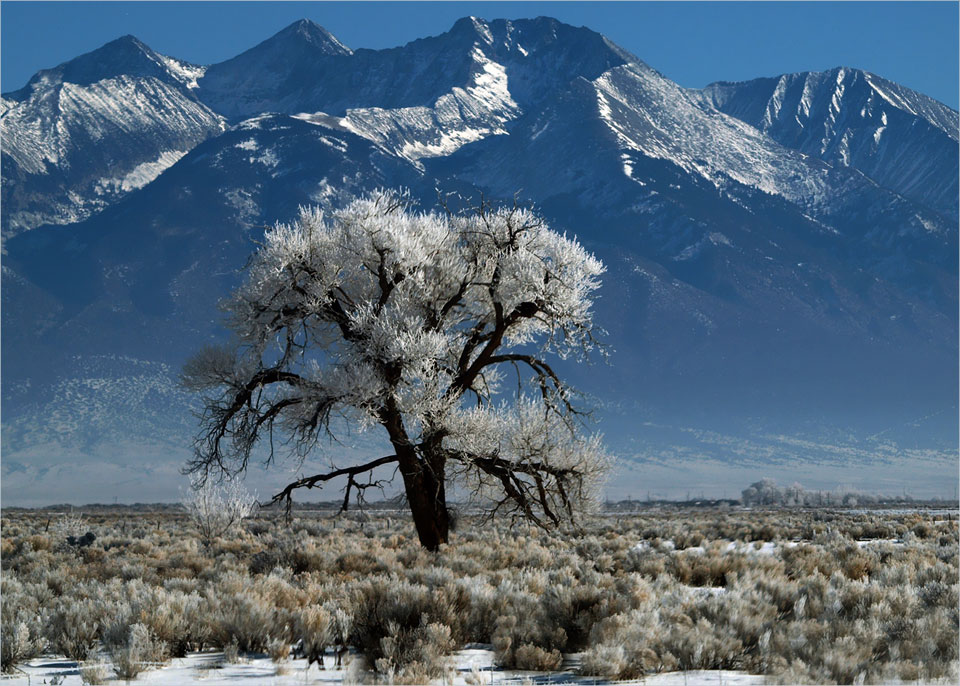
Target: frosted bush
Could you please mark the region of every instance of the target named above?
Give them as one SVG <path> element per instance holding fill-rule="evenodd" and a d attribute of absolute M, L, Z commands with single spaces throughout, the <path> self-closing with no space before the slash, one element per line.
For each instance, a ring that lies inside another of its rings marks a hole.
<path fill-rule="evenodd" d="M 77 538 L 81 537 L 89 531 L 88 524 L 82 514 L 70 513 L 62 515 L 53 527 L 53 532 L 58 541 L 65 542 L 68 537 L 73 537 Z"/>
<path fill-rule="evenodd" d="M 151 667 L 157 667 L 167 659 L 166 644 L 155 637 L 145 625 L 138 623 L 129 627 L 125 641 L 121 645 L 111 647 L 110 653 L 116 675 L 120 678 L 128 681 L 134 679 L 143 671 Z"/>
<path fill-rule="evenodd" d="M 79 661 L 85 660 L 90 652 L 97 646 L 102 619 L 98 605 L 93 599 L 62 597 L 46 619 L 47 637 L 54 652 L 61 654 L 72 660 Z"/>
<path fill-rule="evenodd" d="M 543 671 L 553 671 L 558 670 L 562 662 L 562 657 L 558 649 L 545 650 L 539 646 L 528 644 L 522 644 L 513 651 L 513 662 L 515 667 L 520 670 Z"/>
<path fill-rule="evenodd" d="M 253 511 L 257 499 L 247 491 L 240 482 L 235 480 L 218 484 L 208 481 L 193 485 L 190 491 L 181 501 L 183 506 L 198 529 L 202 540 L 208 545 L 215 539 L 225 535 Z"/>
<path fill-rule="evenodd" d="M 6 673 L 15 669 L 16 665 L 27 661 L 40 654 L 44 648 L 46 642 L 43 635 L 40 613 L 42 599 L 40 591 L 44 588 L 38 584 L 25 584 L 14 578 L 8 578 L 5 574 L 2 583 L 2 605 L 0 605 L 0 632 L 2 636 L 0 643 L 0 671 Z"/>
<path fill-rule="evenodd" d="M 267 644 L 267 652 L 273 662 L 278 665 L 282 665 L 288 661 L 291 653 L 291 644 L 287 640 L 280 638 L 270 638 Z"/>
<path fill-rule="evenodd" d="M 211 641 L 220 648 L 234 643 L 240 652 L 264 652 L 270 637 L 270 631 L 274 623 L 274 610 L 260 597 L 250 592 L 240 592 L 210 600 L 209 608 L 211 612 L 209 619 Z"/>
<path fill-rule="evenodd" d="M 342 656 L 346 653 L 354 629 L 355 617 L 351 610 L 346 609 L 336 603 L 328 602 L 324 607 L 330 618 L 330 640 L 336 651 L 336 666 L 341 667 Z"/>
<path fill-rule="evenodd" d="M 366 585 L 355 615 L 351 635 L 353 644 L 371 661 L 377 673 L 397 682 L 415 683 L 440 676 L 448 666 L 445 659 L 457 646 L 449 622 L 459 624 L 458 618 L 466 607 L 466 598 L 456 586 L 433 589 L 405 582 L 385 581 Z"/>
<path fill-rule="evenodd" d="M 0 665 L 4 674 L 13 671 L 17 666 L 39 655 L 42 651 L 44 643 L 36 626 L 25 617 L 15 616 L 8 622 L 5 616 L 2 628 L 3 638 L 0 644 Z"/>
<path fill-rule="evenodd" d="M 320 669 L 324 669 L 324 655 L 331 642 L 332 637 L 331 616 L 323 607 L 312 606 L 304 609 L 299 616 L 296 631 L 301 642 L 303 652 L 308 662 L 308 666 L 317 663 Z"/>
<path fill-rule="evenodd" d="M 173 657 L 184 657 L 189 650 L 199 650 L 209 640 L 210 632 L 209 627 L 204 621 L 203 615 L 205 608 L 202 598 L 195 592 L 188 594 L 179 591 L 165 592 L 161 588 L 150 613 L 141 616 L 142 620 L 158 638 L 166 643 Z"/>
<path fill-rule="evenodd" d="M 380 656 L 374 660 L 374 667 L 377 673 L 385 677 L 389 683 L 406 684 L 421 684 L 444 675 L 453 668 L 448 658 L 456 648 L 451 638 L 450 627 L 437 623 L 428 623 L 413 627 L 403 626 L 393 621 L 388 621 L 385 633 L 380 640 L 379 650 Z"/>
<path fill-rule="evenodd" d="M 627 673 L 627 663 L 624 648 L 620 645 L 601 644 L 587 649 L 582 656 L 580 669 L 583 674 L 597 676 L 610 679 L 623 679 Z"/>
<path fill-rule="evenodd" d="M 109 664 L 102 662 L 85 662 L 80 664 L 80 675 L 84 684 L 89 684 L 93 686 L 99 685 L 105 683 L 109 677 Z"/>

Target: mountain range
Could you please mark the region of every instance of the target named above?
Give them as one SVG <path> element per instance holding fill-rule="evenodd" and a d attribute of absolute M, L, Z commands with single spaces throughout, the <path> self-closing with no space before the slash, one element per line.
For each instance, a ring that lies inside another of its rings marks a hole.
<path fill-rule="evenodd" d="M 304 19 L 226 62 L 204 66 L 161 55 L 130 35 L 34 76 L 25 87 L 2 95 L 3 498 L 35 503 L 106 499 L 105 482 L 125 500 L 169 499 L 195 427 L 195 401 L 176 386 L 178 368 L 192 351 L 223 336 L 216 301 L 228 293 L 266 226 L 292 219 L 301 205 L 336 206 L 373 187 L 404 187 L 427 209 L 444 196 L 454 203 L 519 202 L 535 206 L 555 229 L 577 235 L 608 267 L 596 312 L 610 349 L 609 363 L 564 367 L 565 374 L 584 391 L 621 466 L 611 494 L 716 488 L 726 472 L 732 492 L 765 474 L 799 478 L 809 487 L 849 486 L 899 492 L 905 482 L 921 495 L 937 495 L 945 474 L 955 481 L 957 437 L 958 111 L 872 73 L 845 67 L 688 90 L 597 33 L 546 18 L 486 21 L 467 16 L 443 34 L 386 50 L 352 50 L 320 26 Z"/>

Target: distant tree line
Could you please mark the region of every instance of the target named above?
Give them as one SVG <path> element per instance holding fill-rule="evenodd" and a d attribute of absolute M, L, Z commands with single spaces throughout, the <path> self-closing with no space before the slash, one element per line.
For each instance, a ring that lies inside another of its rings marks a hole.
<path fill-rule="evenodd" d="M 832 506 L 848 506 L 852 507 L 876 504 L 884 504 L 896 502 L 914 502 L 913 498 L 905 493 L 897 496 L 871 494 L 847 490 L 808 490 L 796 482 L 789 486 L 781 487 L 772 479 L 765 478 L 752 484 L 741 492 L 741 501 L 744 506 L 779 506 L 784 507 L 803 506 L 807 507 Z"/>

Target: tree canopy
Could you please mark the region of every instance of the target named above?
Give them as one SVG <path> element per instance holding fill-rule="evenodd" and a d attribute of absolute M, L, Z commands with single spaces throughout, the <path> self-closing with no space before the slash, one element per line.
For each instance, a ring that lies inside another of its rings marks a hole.
<path fill-rule="evenodd" d="M 302 209 L 296 222 L 271 229 L 249 263 L 244 282 L 223 305 L 236 338 L 231 345 L 203 349 L 183 367 L 183 384 L 204 394 L 202 426 L 188 471 L 202 478 L 245 471 L 256 445 L 264 443 L 270 463 L 280 446 L 306 461 L 325 435 L 335 433 L 338 418 L 385 431 L 394 452 L 362 464 L 340 466 L 290 484 L 273 499 L 289 503 L 295 489 L 317 487 L 338 476 L 347 478 L 344 505 L 372 484 L 371 470 L 391 464 L 399 471 L 421 543 L 432 550 L 447 540 L 449 521 L 445 488 L 451 479 L 494 513 L 510 513 L 549 527 L 575 517 L 594 502 L 609 461 L 597 436 L 584 435 L 570 388 L 556 374 L 547 357 L 586 356 L 596 345 L 591 306 L 604 266 L 574 240 L 553 231 L 535 213 L 516 207 L 494 209 L 485 204 L 466 213 L 416 211 L 403 193 L 379 191 L 328 214 L 318 209 Z"/>

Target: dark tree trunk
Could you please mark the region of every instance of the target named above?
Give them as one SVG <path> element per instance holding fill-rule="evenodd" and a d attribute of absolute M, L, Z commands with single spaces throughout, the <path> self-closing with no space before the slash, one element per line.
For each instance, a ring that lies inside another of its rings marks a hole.
<path fill-rule="evenodd" d="M 421 544 L 430 551 L 437 551 L 440 545 L 448 542 L 449 518 L 445 499 L 444 476 L 444 467 L 442 459 L 426 461 L 416 458 L 401 467 L 408 502 Z"/>
<path fill-rule="evenodd" d="M 445 499 L 445 456 L 439 449 L 439 442 L 434 442 L 421 456 L 411 443 L 404 427 L 401 415 L 392 399 L 388 399 L 380 413 L 380 418 L 389 435 L 396 452 L 408 502 L 421 544 L 430 551 L 437 551 L 440 545 L 448 542 L 449 519 Z M 399 378 L 399 369 L 394 369 L 387 377 L 395 384 Z"/>

